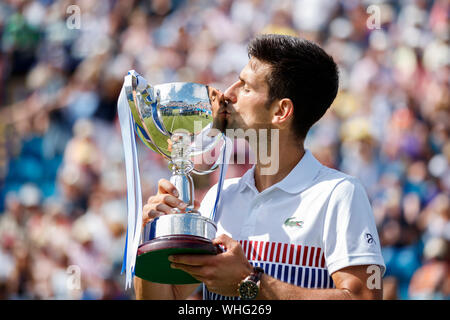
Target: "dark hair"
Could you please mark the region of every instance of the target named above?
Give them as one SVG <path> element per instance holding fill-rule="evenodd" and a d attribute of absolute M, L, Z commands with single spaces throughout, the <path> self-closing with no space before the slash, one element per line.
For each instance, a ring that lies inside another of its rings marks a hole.
<path fill-rule="evenodd" d="M 317 45 L 310 41 L 291 36 L 272 34 L 266 34 L 253 39 L 248 45 L 248 55 L 271 65 L 271 72 L 267 79 L 269 90 L 269 99 L 271 103 L 276 99 L 290 98 L 293 103 L 294 107 L 294 128 L 297 135 L 302 138 L 306 137 L 308 131 L 325 113 L 337 95 L 339 78 L 337 66 L 332 57 Z"/>

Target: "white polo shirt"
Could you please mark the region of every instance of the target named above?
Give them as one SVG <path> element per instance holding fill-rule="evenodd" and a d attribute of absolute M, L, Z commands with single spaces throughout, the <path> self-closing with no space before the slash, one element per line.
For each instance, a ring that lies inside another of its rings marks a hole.
<path fill-rule="evenodd" d="M 262 267 L 268 275 L 282 281 L 306 288 L 335 288 L 330 274 L 345 267 L 357 265 L 379 265 L 384 275 L 385 267 L 381 252 L 379 239 L 372 210 L 364 188 L 357 179 L 336 170 L 323 166 L 307 149 L 305 154 L 300 161 L 285 178 L 262 192 L 257 191 L 254 181 L 254 167 L 247 171 L 242 177 L 225 180 L 219 208 L 216 214 L 217 235 L 225 234 L 240 242 L 251 265 Z M 199 210 L 203 215 L 209 217 L 215 201 L 217 184 L 206 193 Z M 204 287 L 204 299 L 230 299 L 210 292 Z"/>

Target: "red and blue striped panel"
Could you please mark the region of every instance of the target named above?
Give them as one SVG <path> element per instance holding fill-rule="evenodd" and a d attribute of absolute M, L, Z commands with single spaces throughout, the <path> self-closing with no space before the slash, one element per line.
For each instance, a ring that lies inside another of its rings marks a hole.
<path fill-rule="evenodd" d="M 307 288 L 335 288 L 334 283 L 326 268 L 325 260 L 322 248 L 318 247 L 275 242 L 271 242 L 251 240 L 241 240 L 240 243 L 245 255 L 253 266 L 258 266 L 264 269 L 266 274 L 284 282 Z M 212 300 L 223 300 L 234 299 L 237 297 L 226 297 L 210 292 L 204 287 L 204 298 Z"/>

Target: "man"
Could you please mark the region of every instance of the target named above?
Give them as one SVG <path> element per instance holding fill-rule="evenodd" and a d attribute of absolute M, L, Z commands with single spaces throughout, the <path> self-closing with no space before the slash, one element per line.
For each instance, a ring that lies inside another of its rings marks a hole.
<path fill-rule="evenodd" d="M 240 78 L 224 92 L 223 98 L 225 102 L 215 113 L 215 126 L 221 129 L 257 129 L 278 130 L 278 141 L 268 141 L 279 145 L 278 170 L 275 174 L 263 174 L 269 165 L 260 161 L 240 178 L 226 179 L 217 215 L 218 235 L 213 243 L 222 245 L 227 251 L 216 256 L 202 255 L 178 255 L 170 257 L 172 267 L 184 270 L 204 283 L 204 299 L 238 298 L 252 299 L 382 299 L 381 277 L 385 269 L 373 216 L 367 196 L 361 184 L 354 178 L 320 164 L 303 145 L 307 133 L 311 126 L 322 117 L 336 96 L 338 88 L 338 71 L 333 59 L 312 42 L 289 36 L 265 35 L 252 40 L 248 50 L 250 60 L 240 74 Z M 168 180 L 160 180 L 158 195 L 150 197 L 144 208 L 144 224 L 160 215 L 173 213 L 171 209 L 187 207 L 178 198 L 174 187 Z M 196 285 L 167 285 L 152 283 L 136 278 L 135 287 L 137 299 L 184 299 L 195 290 Z M 214 186 L 206 195 L 200 207 L 202 214 L 208 216 L 214 203 L 216 191 Z"/>

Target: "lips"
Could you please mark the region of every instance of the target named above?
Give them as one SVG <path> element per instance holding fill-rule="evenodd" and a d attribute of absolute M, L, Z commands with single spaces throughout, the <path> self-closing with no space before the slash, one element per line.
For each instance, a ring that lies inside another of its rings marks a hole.
<path fill-rule="evenodd" d="M 229 109 L 232 107 L 230 103 L 227 101 L 223 99 L 220 104 L 220 106 L 218 114 L 231 114 L 231 111 Z"/>
<path fill-rule="evenodd" d="M 226 117 L 230 115 L 231 115 L 231 113 L 227 111 L 222 111 L 218 113 L 220 115 L 218 116 Z"/>

